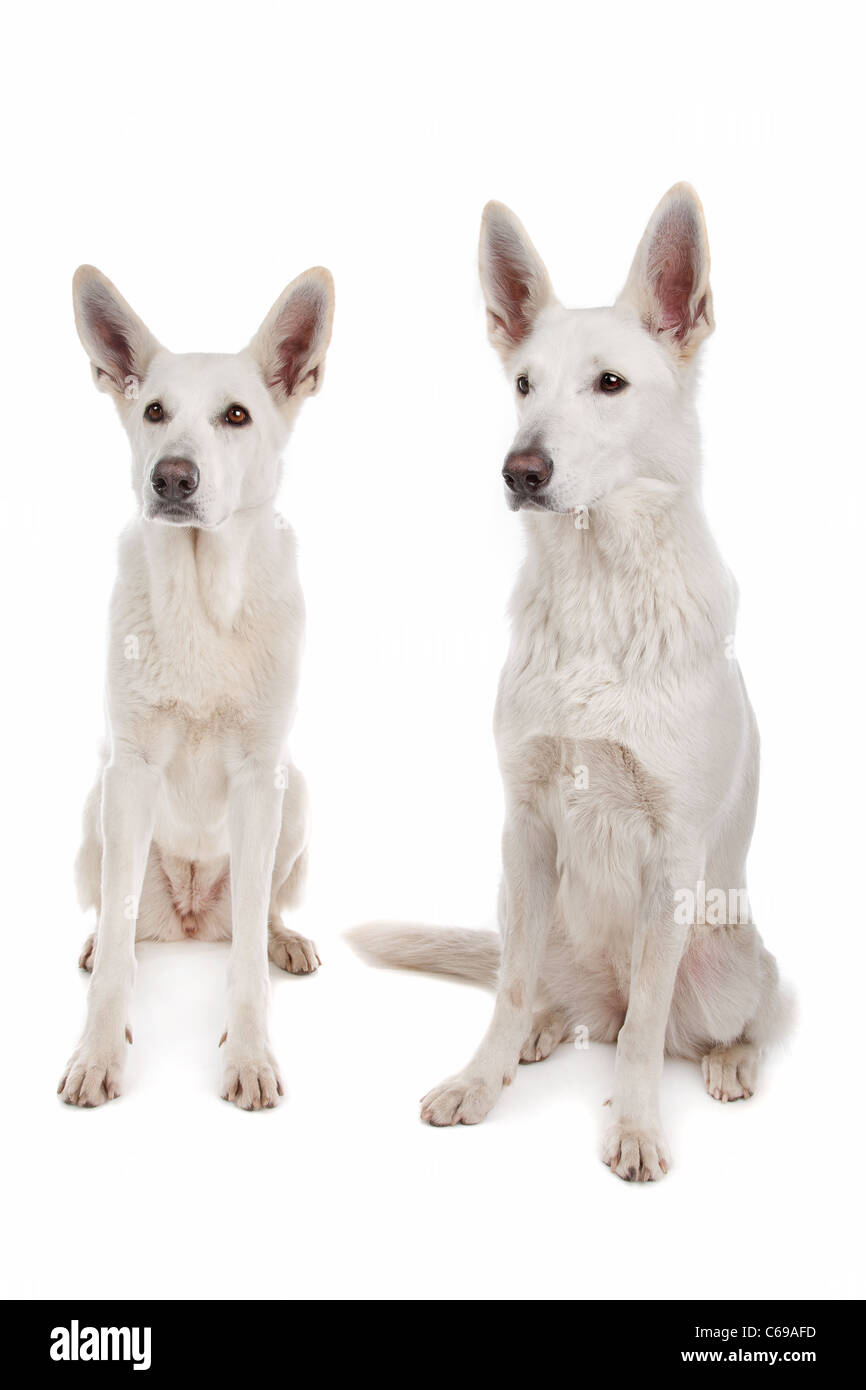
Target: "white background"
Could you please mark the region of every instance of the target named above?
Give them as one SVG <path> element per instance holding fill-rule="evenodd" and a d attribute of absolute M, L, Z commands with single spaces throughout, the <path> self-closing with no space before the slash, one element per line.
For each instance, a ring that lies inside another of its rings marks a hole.
<path fill-rule="evenodd" d="M 261 4 L 48 5 L 7 15 L 3 239 L 3 846 L 4 1262 L 8 1294 L 29 1297 L 643 1298 L 862 1295 L 863 983 L 861 581 L 863 494 L 862 104 L 856 5 L 625 3 Z M 743 592 L 737 647 L 763 731 L 763 793 L 749 876 L 758 922 L 800 997 L 801 1027 L 750 1103 L 723 1107 L 707 1099 L 697 1067 L 668 1063 L 662 1101 L 676 1168 L 656 1187 L 618 1183 L 597 1159 L 614 1052 L 563 1047 L 543 1066 L 524 1069 L 483 1126 L 438 1132 L 419 1124 L 417 1097 L 464 1061 L 488 1020 L 489 996 L 459 983 L 367 970 L 342 943 L 342 929 L 369 916 L 490 926 L 496 897 L 501 801 L 490 723 L 509 591 L 521 552 L 520 521 L 505 510 L 499 471 L 512 431 L 511 393 L 487 344 L 474 260 L 480 209 L 490 196 L 507 201 L 525 221 L 566 303 L 611 302 L 656 199 L 681 177 L 698 187 L 709 223 L 718 331 L 706 350 L 701 398 L 707 511 Z M 313 788 L 315 869 L 306 914 L 325 964 L 315 979 L 273 978 L 273 1032 L 289 1090 L 278 1111 L 248 1116 L 218 1100 L 224 946 L 143 947 L 126 1095 L 95 1113 L 63 1108 L 53 1091 L 82 1019 L 86 984 L 75 963 L 85 931 L 70 871 L 101 726 L 103 642 L 117 535 L 131 511 L 125 439 L 108 400 L 95 392 L 71 319 L 70 275 L 81 260 L 99 265 L 170 348 L 227 350 L 243 345 L 285 283 L 311 263 L 335 274 L 338 312 L 324 387 L 295 430 L 281 504 L 298 531 L 310 627 L 295 753 Z"/>

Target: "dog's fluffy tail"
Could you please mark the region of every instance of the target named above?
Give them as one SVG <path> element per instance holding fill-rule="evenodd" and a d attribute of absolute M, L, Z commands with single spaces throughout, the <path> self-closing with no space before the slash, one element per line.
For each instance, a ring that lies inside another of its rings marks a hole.
<path fill-rule="evenodd" d="M 353 928 L 346 933 L 347 939 L 359 955 L 370 964 L 453 975 L 495 988 L 500 962 L 500 938 L 498 932 L 375 922 Z"/>

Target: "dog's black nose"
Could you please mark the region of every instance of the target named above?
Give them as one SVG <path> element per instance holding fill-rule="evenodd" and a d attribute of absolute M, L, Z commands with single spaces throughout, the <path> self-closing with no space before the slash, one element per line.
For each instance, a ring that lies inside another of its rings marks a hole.
<path fill-rule="evenodd" d="M 167 457 L 158 461 L 153 470 L 151 484 L 153 490 L 160 499 L 165 501 L 180 502 L 188 500 L 195 492 L 199 485 L 200 475 L 198 467 L 190 460 L 179 457 Z"/>
<path fill-rule="evenodd" d="M 540 450 L 535 449 L 527 451 L 516 451 L 508 455 L 502 470 L 502 474 L 509 489 L 519 496 L 531 496 L 540 492 L 548 485 L 553 472 L 553 463 L 549 456 Z"/>

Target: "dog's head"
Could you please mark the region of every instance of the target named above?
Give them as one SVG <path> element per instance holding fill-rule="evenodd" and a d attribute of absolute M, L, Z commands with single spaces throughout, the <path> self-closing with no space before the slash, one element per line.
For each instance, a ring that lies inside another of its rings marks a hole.
<path fill-rule="evenodd" d="M 76 324 L 98 387 L 113 396 L 131 444 L 134 486 L 145 519 L 171 525 L 215 529 L 236 513 L 271 501 L 279 485 L 280 455 L 302 400 L 316 391 L 321 383 L 333 312 L 333 284 L 329 272 L 318 267 L 305 272 L 286 288 L 247 347 L 237 354 L 174 354 L 162 347 L 106 277 L 93 267 L 83 266 L 75 274 L 73 290 Z"/>
<path fill-rule="evenodd" d="M 708 245 L 702 209 L 694 189 L 679 183 L 666 194 L 654 213 L 636 253 L 626 285 L 613 308 L 567 310 L 557 300 L 544 265 L 519 220 L 503 205 L 492 201 L 484 210 L 480 249 L 480 272 L 487 310 L 489 336 L 512 382 L 521 424 L 503 468 L 509 506 L 565 512 L 597 503 L 638 476 L 681 482 L 693 455 L 692 366 L 697 348 L 713 327 Z"/>

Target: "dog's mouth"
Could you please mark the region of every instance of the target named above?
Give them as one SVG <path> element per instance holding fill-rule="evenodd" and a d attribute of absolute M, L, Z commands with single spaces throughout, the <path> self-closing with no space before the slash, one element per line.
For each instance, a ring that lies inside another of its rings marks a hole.
<path fill-rule="evenodd" d="M 162 503 L 155 501 L 149 503 L 145 511 L 145 519 L 159 523 L 177 526 L 200 527 L 202 523 L 202 518 L 195 507 L 185 503 Z"/>
<path fill-rule="evenodd" d="M 507 490 L 506 498 L 510 510 L 514 512 L 520 511 L 541 512 L 554 516 L 571 517 L 577 529 L 588 529 L 590 507 L 594 505 L 593 498 L 583 504 L 566 506 L 557 504 L 547 497 L 517 496 Z"/>
<path fill-rule="evenodd" d="M 506 500 L 511 511 L 528 510 L 555 512 L 560 512 L 559 508 L 552 506 L 548 500 L 543 497 L 529 496 L 518 496 L 506 488 Z"/>

